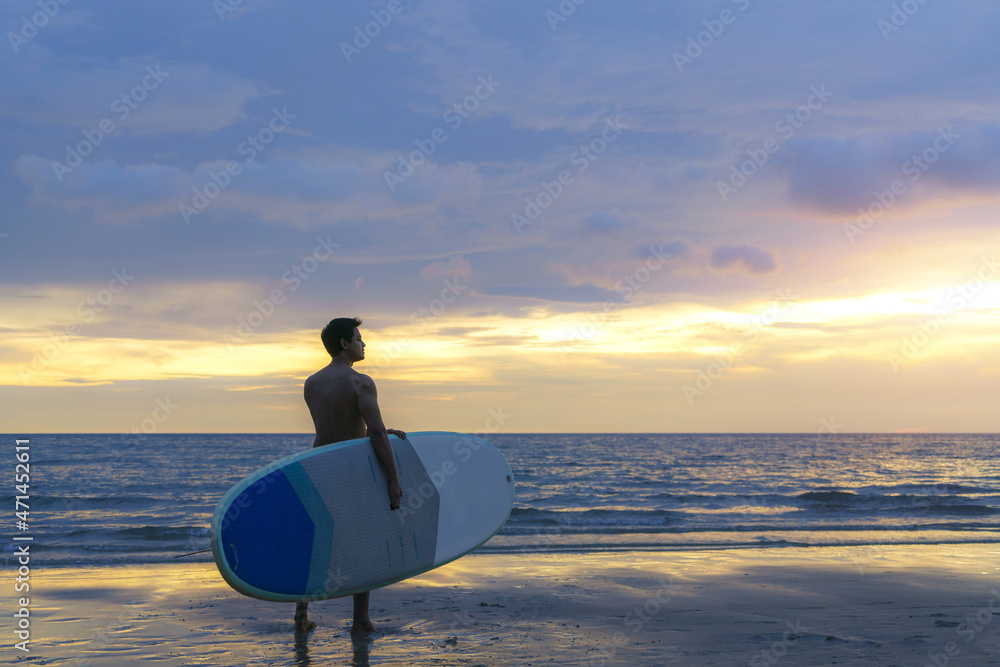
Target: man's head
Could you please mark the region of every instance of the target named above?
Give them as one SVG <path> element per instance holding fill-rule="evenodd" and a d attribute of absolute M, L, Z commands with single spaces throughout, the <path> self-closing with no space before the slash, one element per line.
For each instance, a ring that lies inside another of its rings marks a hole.
<path fill-rule="evenodd" d="M 360 341 L 360 333 L 356 330 L 362 323 L 361 319 L 355 318 L 337 318 L 330 321 L 322 331 L 321 338 L 325 348 L 332 357 L 336 357 L 353 346 L 360 347 L 360 358 L 363 358 L 363 345 Z M 355 342 L 356 336 L 358 340 Z"/>

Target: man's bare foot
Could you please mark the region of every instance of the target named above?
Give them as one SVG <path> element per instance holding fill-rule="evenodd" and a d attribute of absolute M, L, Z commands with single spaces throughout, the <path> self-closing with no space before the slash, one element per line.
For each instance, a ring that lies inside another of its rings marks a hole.
<path fill-rule="evenodd" d="M 316 628 L 317 626 L 316 622 L 312 621 L 307 618 L 300 619 L 296 619 L 295 624 L 295 632 L 299 633 L 302 632 L 308 632 Z"/>
<path fill-rule="evenodd" d="M 367 591 L 353 595 L 353 624 L 351 628 L 351 635 L 374 632 L 375 628 L 369 616 L 369 600 L 370 592 Z"/>
<path fill-rule="evenodd" d="M 307 632 L 317 627 L 317 624 L 313 621 L 309 620 L 307 616 L 307 603 L 298 603 L 296 609 L 294 620 L 294 629 L 296 633 Z"/>
<path fill-rule="evenodd" d="M 374 631 L 375 627 L 370 618 L 359 619 L 355 618 L 350 631 L 352 635 L 362 633 L 369 633 Z"/>

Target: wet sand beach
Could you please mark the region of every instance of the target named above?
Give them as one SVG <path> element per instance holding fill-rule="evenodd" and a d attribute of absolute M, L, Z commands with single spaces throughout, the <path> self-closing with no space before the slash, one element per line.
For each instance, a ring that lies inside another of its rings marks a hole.
<path fill-rule="evenodd" d="M 292 633 L 293 605 L 264 602 L 238 595 L 223 581 L 212 563 L 46 569 L 41 565 L 33 572 L 31 653 L 25 655 L 6 642 L 4 664 L 71 665 L 114 665 L 150 661 L 163 665 L 666 665 L 935 665 L 1000 665 L 1000 590 L 1000 547 L 995 544 L 699 550 L 665 552 L 476 554 L 372 594 L 372 616 L 379 630 L 354 641 L 349 634 L 350 599 L 325 600 L 310 605 L 310 615 L 320 626 L 305 638 Z"/>

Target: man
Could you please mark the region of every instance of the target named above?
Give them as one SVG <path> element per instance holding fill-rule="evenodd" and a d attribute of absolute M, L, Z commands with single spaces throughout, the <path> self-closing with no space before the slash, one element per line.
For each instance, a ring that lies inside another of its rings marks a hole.
<path fill-rule="evenodd" d="M 371 440 L 373 448 L 388 479 L 388 492 L 391 510 L 398 510 L 402 492 L 394 459 L 388 437 L 390 433 L 405 439 L 406 434 L 398 430 L 385 428 L 379 411 L 375 384 L 371 378 L 354 370 L 353 364 L 364 359 L 364 343 L 358 328 L 362 322 L 357 318 L 338 318 L 330 321 L 321 334 L 323 344 L 332 357 L 330 364 L 307 379 L 304 388 L 304 397 L 314 422 L 316 434 L 313 447 L 368 436 Z M 369 592 L 354 594 L 354 604 L 352 633 L 373 631 L 374 627 L 369 616 Z M 317 624 L 307 618 L 307 602 L 298 602 L 295 614 L 295 632 L 305 632 L 315 628 Z"/>

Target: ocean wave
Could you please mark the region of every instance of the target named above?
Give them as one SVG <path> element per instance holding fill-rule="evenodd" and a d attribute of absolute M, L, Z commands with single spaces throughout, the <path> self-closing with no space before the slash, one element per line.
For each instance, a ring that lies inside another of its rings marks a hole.
<path fill-rule="evenodd" d="M 66 494 L 50 495 L 37 492 L 28 500 L 31 510 L 62 510 L 68 508 L 102 509 L 109 508 L 134 507 L 147 507 L 163 504 L 163 499 L 153 494 L 141 496 L 137 495 L 72 495 Z M 13 507 L 15 499 L 14 495 L 0 495 L 0 502 L 8 503 Z"/>
<path fill-rule="evenodd" d="M 884 493 L 889 494 L 918 494 L 922 493 L 931 494 L 939 493 L 951 495 L 989 495 L 1000 494 L 1000 488 L 983 486 L 976 486 L 952 483 L 932 483 L 926 484 L 904 483 L 895 485 L 882 485 L 859 487 L 860 491 Z"/>
<path fill-rule="evenodd" d="M 568 550 L 618 549 L 606 543 L 641 545 L 669 544 L 674 548 L 720 545 L 781 546 L 799 541 L 821 544 L 855 543 L 870 540 L 934 540 L 944 533 L 959 541 L 995 541 L 1000 523 L 1000 436 L 963 435 L 779 434 L 492 434 L 488 439 L 506 455 L 517 480 L 515 507 L 497 540 L 537 542 L 549 539 L 574 543 Z M 32 459 L 31 546 L 46 554 L 46 563 L 169 562 L 169 556 L 208 547 L 208 524 L 218 499 L 241 477 L 298 445 L 307 450 L 310 438 L 296 434 L 153 434 L 124 462 L 101 453 L 116 450 L 119 435 L 37 436 L 39 475 Z M 11 508 L 15 497 L 3 494 Z M 111 465 L 114 474 L 101 473 Z"/>
<path fill-rule="evenodd" d="M 681 516 L 677 513 L 667 513 L 663 516 L 652 512 L 639 515 L 632 513 L 613 514 L 610 510 L 600 516 L 574 512 L 548 512 L 544 510 L 526 510 L 517 517 L 513 514 L 501 531 L 501 535 L 556 535 L 668 533 L 675 534 L 760 532 L 781 533 L 792 531 L 812 533 L 835 532 L 883 532 L 945 530 L 958 531 L 1000 530 L 1000 523 L 975 521 L 970 518 L 994 515 L 975 508 L 952 509 L 948 512 L 898 513 L 885 512 L 878 522 L 860 517 L 862 521 L 847 521 L 847 515 L 836 515 L 826 519 L 802 520 L 798 511 L 776 515 L 766 514 L 758 515 L 748 514 L 734 515 L 719 521 L 715 515 L 695 515 Z M 956 517 L 955 521 L 933 520 L 938 517 L 948 515 Z"/>
<path fill-rule="evenodd" d="M 1000 508 L 983 504 L 977 499 L 954 495 L 919 495 L 907 494 L 887 495 L 841 491 L 816 491 L 799 494 L 796 499 L 805 502 L 804 507 L 814 511 L 826 510 L 863 512 L 868 511 L 925 513 L 936 514 L 950 514 L 972 516 L 983 516 L 1000 514 Z"/>
<path fill-rule="evenodd" d="M 187 540 L 193 538 L 208 538 L 210 534 L 208 526 L 147 526 L 141 526 L 115 529 L 97 528 L 72 530 L 62 535 L 77 542 L 90 539 L 109 541 L 135 540 L 150 541 L 170 541 Z"/>

